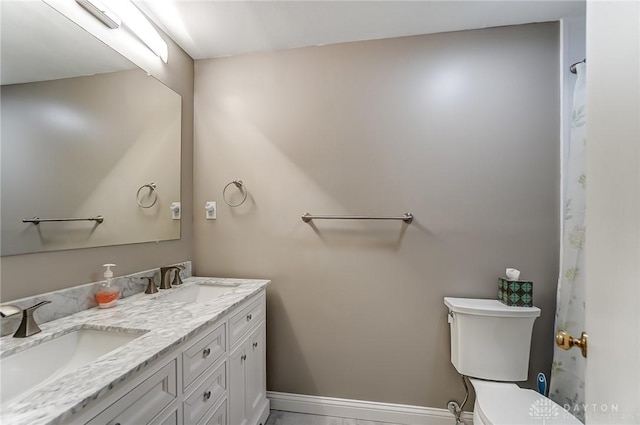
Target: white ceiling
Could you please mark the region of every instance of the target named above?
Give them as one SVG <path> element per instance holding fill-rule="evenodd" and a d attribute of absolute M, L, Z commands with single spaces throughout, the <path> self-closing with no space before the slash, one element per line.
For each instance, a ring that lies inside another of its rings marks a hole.
<path fill-rule="evenodd" d="M 466 1 L 451 0 L 443 1 L 424 0 L 420 1 L 401 1 L 397 0 L 375 1 L 361 1 L 347 0 L 339 1 L 317 0 L 280 1 L 152 0 L 133 0 L 141 9 L 194 59 L 212 58 L 247 53 L 354 41 L 386 38 L 537 22 L 555 21 L 565 17 L 585 16 L 585 0 L 560 1 L 556 0 Z"/>
<path fill-rule="evenodd" d="M 585 16 L 585 0 L 551 0 L 457 1 L 344 0 L 340 1 L 318 0 L 279 1 L 257 0 L 252 1 L 236 0 L 227 1 L 207 0 L 134 0 L 136 4 L 193 58 L 199 59 L 326 44 L 517 24 L 557 20 L 564 17 Z M 5 84 L 45 80 L 134 68 L 134 65 L 43 2 L 0 0 L 1 38 L 0 83 Z"/>

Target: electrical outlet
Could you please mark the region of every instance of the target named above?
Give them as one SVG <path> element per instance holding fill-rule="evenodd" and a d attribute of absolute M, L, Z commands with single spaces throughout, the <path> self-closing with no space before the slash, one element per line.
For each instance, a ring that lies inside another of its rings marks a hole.
<path fill-rule="evenodd" d="M 209 220 L 213 220 L 217 218 L 217 205 L 215 201 L 208 201 L 205 203 L 205 207 L 206 219 Z"/>
<path fill-rule="evenodd" d="M 181 206 L 180 202 L 175 202 L 171 203 L 170 208 L 172 212 L 172 218 L 173 220 L 177 220 L 181 219 Z"/>

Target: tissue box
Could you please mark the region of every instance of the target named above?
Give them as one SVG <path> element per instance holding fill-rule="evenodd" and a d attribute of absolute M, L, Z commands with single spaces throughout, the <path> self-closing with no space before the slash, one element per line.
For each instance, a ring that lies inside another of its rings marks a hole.
<path fill-rule="evenodd" d="M 528 307 L 533 307 L 533 283 L 529 281 L 515 280 L 508 280 L 504 278 L 498 278 L 498 300 L 507 305 L 507 306 Z"/>

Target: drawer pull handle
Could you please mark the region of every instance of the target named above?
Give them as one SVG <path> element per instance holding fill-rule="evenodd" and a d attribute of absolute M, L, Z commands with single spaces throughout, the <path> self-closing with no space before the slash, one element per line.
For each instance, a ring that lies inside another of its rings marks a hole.
<path fill-rule="evenodd" d="M 207 349 L 204 349 L 202 353 L 204 358 L 208 357 L 211 353 L 211 349 L 209 348 L 205 348 Z"/>
<path fill-rule="evenodd" d="M 247 357 L 246 354 L 244 354 L 241 356 L 241 360 L 244 361 L 245 361 Z"/>
<path fill-rule="evenodd" d="M 257 348 L 258 344 L 258 342 L 254 342 L 253 344 L 253 348 Z"/>
<path fill-rule="evenodd" d="M 210 399 L 211 395 L 211 391 L 209 390 L 210 391 L 206 391 L 203 396 L 205 401 Z"/>
<path fill-rule="evenodd" d="M 252 316 L 253 315 L 249 314 L 245 317 L 247 317 L 247 321 L 248 321 L 252 320 Z"/>

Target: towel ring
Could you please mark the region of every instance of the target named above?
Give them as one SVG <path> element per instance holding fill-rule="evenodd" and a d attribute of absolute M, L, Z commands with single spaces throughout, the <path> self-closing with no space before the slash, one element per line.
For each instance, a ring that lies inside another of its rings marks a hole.
<path fill-rule="evenodd" d="M 138 205 L 142 208 L 149 208 L 153 207 L 156 203 L 158 198 L 158 195 L 156 191 L 156 184 L 152 182 L 151 183 L 142 185 L 138 190 L 136 196 L 136 200 Z M 148 188 L 149 190 L 148 196 L 154 195 L 152 200 L 150 204 L 143 204 L 141 198 L 141 192 L 144 188 Z"/>
<path fill-rule="evenodd" d="M 223 195 L 222 193 L 223 200 L 228 206 L 233 207 L 237 207 L 241 205 L 246 201 L 248 194 L 246 188 L 241 180 L 234 180 L 226 185 L 223 190 Z M 228 200 L 227 202 L 226 193 L 227 190 L 232 184 L 236 186 L 240 191 L 244 193 L 243 199 L 238 203 L 236 204 L 231 204 Z"/>

